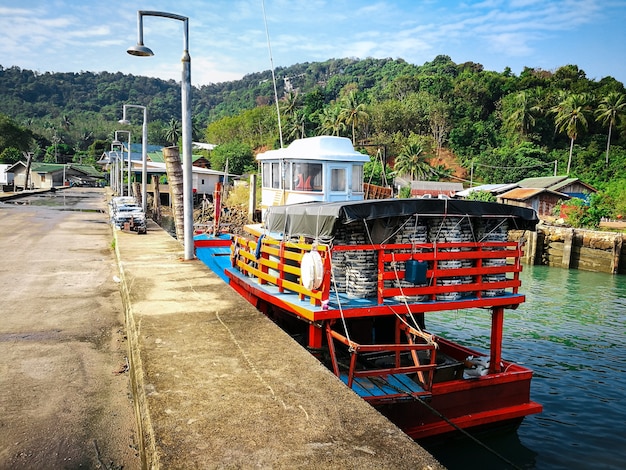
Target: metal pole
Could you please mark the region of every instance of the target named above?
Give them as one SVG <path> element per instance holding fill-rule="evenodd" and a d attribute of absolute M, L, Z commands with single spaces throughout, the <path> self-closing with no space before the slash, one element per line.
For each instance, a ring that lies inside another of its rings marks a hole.
<path fill-rule="evenodd" d="M 128 162 L 127 175 L 127 180 L 128 178 L 127 186 L 128 196 L 131 196 L 131 134 L 132 133 L 128 132 L 128 153 L 127 158 L 128 156 L 127 164 Z"/>
<path fill-rule="evenodd" d="M 142 209 L 145 215 L 147 211 L 147 108 L 144 106 L 143 113 L 142 140 L 142 189 L 141 187 L 142 195 Z"/>
<path fill-rule="evenodd" d="M 155 11 L 146 11 L 138 10 L 138 28 L 137 45 L 128 49 L 128 54 L 140 56 L 150 56 L 154 53 L 143 44 L 143 16 L 152 16 L 163 17 L 183 21 L 184 27 L 184 44 L 182 62 L 183 66 L 181 87 L 182 123 L 183 182 L 184 256 L 185 261 L 194 259 L 193 234 L 193 203 L 192 170 L 192 144 L 191 107 L 191 59 L 189 53 L 189 30 L 187 17 L 171 13 Z"/>
<path fill-rule="evenodd" d="M 191 109 L 191 59 L 187 49 L 184 50 L 182 61 L 183 66 L 182 77 L 182 136 L 183 158 L 183 195 L 184 217 L 184 259 L 189 260 L 194 259 L 193 232 L 193 204 L 192 159 L 192 132 Z M 185 38 L 188 38 L 188 24 L 185 20 Z M 188 44 L 187 39 L 185 39 L 185 44 Z"/>
<path fill-rule="evenodd" d="M 124 196 L 124 188 L 123 181 L 124 169 L 123 148 L 124 147 L 120 146 L 119 165 L 119 172 L 120 170 L 119 177 L 119 194 L 120 196 Z"/>

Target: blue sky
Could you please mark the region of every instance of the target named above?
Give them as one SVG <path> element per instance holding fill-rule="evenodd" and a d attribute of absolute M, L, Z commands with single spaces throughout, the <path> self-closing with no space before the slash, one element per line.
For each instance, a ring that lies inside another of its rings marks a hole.
<path fill-rule="evenodd" d="M 516 75 L 526 66 L 550 70 L 569 64 L 577 64 L 591 80 L 611 76 L 626 84 L 626 0 L 615 0 L 264 0 L 274 67 L 346 57 L 401 58 L 418 66 L 440 54 L 449 55 L 456 64 L 471 61 L 483 64 L 486 69 L 500 72 L 509 66 Z M 183 22 L 155 17 L 144 17 L 144 41 L 155 53 L 154 57 L 140 58 L 127 55 L 126 49 L 137 42 L 137 10 L 163 11 L 189 17 L 192 84 L 199 85 L 239 79 L 246 74 L 271 69 L 263 11 L 263 0 L 166 0 L 146 1 L 124 0 L 0 0 L 0 66 L 15 66 L 40 72 L 117 72 L 180 80 L 183 43 Z"/>

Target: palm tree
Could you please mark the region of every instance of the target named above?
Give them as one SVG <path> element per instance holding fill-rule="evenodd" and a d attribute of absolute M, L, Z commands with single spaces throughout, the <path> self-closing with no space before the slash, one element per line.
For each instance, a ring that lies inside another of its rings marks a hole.
<path fill-rule="evenodd" d="M 340 119 L 341 109 L 338 105 L 332 104 L 323 108 L 322 114 L 320 120 L 320 125 L 319 130 L 321 135 L 330 135 L 339 136 L 346 128 L 346 124 Z"/>
<path fill-rule="evenodd" d="M 431 166 L 429 165 L 423 152 L 423 146 L 414 143 L 405 145 L 395 161 L 394 169 L 397 174 L 409 174 L 412 180 L 418 179 L 421 180 L 425 180 L 430 176 L 435 174 Z"/>
<path fill-rule="evenodd" d="M 340 120 L 352 128 L 352 143 L 355 144 L 356 138 L 356 129 L 361 123 L 365 122 L 369 119 L 369 115 L 365 110 L 365 105 L 358 102 L 357 90 L 352 89 L 344 99 L 341 104 L 341 110 L 339 116 Z"/>
<path fill-rule="evenodd" d="M 522 90 L 513 96 L 513 108 L 508 116 L 504 119 L 504 123 L 508 128 L 525 136 L 529 134 L 536 121 L 536 116 L 541 108 L 537 105 L 535 97 L 525 90 Z"/>
<path fill-rule="evenodd" d="M 557 105 L 552 107 L 550 111 L 556 115 L 555 120 L 556 129 L 560 132 L 565 132 L 570 139 L 570 146 L 567 170 L 568 176 L 570 172 L 573 149 L 573 145 L 580 131 L 585 130 L 588 125 L 586 115 L 589 101 L 589 97 L 584 94 L 575 94 L 569 95 L 561 94 L 560 101 Z"/>
<path fill-rule="evenodd" d="M 301 103 L 301 99 L 300 95 L 296 92 L 289 92 L 284 98 L 280 103 L 280 110 L 281 114 L 287 118 L 296 114 L 296 112 L 300 107 Z"/>
<path fill-rule="evenodd" d="M 173 118 L 171 118 L 167 125 L 163 130 L 166 141 L 174 146 L 176 145 L 181 135 L 181 125 L 179 121 Z"/>
<path fill-rule="evenodd" d="M 609 157 L 609 153 L 612 127 L 619 121 L 626 110 L 626 98 L 624 94 L 616 92 L 611 92 L 603 98 L 596 112 L 596 120 L 601 121 L 604 125 L 608 124 L 609 128 L 608 133 L 606 153 L 606 164 L 608 167 Z"/>
<path fill-rule="evenodd" d="M 285 129 L 288 141 L 300 137 L 304 137 L 304 125 L 305 115 L 300 111 L 301 103 L 301 96 L 296 92 L 288 92 L 280 102 L 280 113 L 285 119 Z"/>

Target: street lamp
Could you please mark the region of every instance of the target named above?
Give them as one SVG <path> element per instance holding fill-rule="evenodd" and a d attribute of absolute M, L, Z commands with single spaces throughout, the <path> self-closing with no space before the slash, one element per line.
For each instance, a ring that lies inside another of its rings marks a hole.
<path fill-rule="evenodd" d="M 121 142 L 117 139 L 116 135 L 114 140 L 111 144 L 111 149 L 113 152 L 115 147 L 119 147 L 120 151 L 119 155 L 116 150 L 115 153 L 116 157 L 116 191 L 119 196 L 123 196 L 123 146 Z"/>
<path fill-rule="evenodd" d="M 142 199 L 142 208 L 144 213 L 147 213 L 147 137 L 147 107 L 139 105 L 127 104 L 123 104 L 123 118 L 118 122 L 126 125 L 130 124 L 126 117 L 126 112 L 127 108 L 136 108 L 143 109 L 142 141 L 142 185 L 141 189 Z"/>
<path fill-rule="evenodd" d="M 184 260 L 194 259 L 193 235 L 193 204 L 192 181 L 192 145 L 191 98 L 191 73 L 189 49 L 189 38 L 188 17 L 164 12 L 138 10 L 138 40 L 136 45 L 129 48 L 127 52 L 132 55 L 139 56 L 153 56 L 154 52 L 143 44 L 143 16 L 152 16 L 163 17 L 183 21 L 184 47 L 182 61 L 181 99 L 182 103 L 182 136 L 183 158 L 183 209 L 184 231 Z"/>
<path fill-rule="evenodd" d="M 110 175 L 110 186 L 113 192 L 117 192 L 118 184 L 117 180 L 119 179 L 118 171 L 117 169 L 118 155 L 117 151 L 113 151 L 113 144 L 112 146 L 112 150 L 108 152 L 109 163 Z"/>
<path fill-rule="evenodd" d="M 121 147 L 122 158 L 124 151 L 123 146 L 121 142 L 119 142 L 118 137 L 118 133 L 124 133 L 128 134 L 128 138 L 127 145 L 128 143 L 127 162 L 128 166 L 127 171 L 127 192 L 129 197 L 131 194 L 131 132 L 126 130 L 115 130 L 115 142 L 122 146 Z M 123 191 L 123 170 L 122 173 L 122 181 L 121 179 L 122 187 L 122 193 Z M 123 160 L 122 165 L 123 167 Z"/>

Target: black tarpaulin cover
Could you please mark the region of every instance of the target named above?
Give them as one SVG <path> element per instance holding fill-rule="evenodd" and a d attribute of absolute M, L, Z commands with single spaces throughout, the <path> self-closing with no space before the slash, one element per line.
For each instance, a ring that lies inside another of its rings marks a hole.
<path fill-rule="evenodd" d="M 449 199 L 378 199 L 380 200 L 348 201 L 325 203 L 315 202 L 269 207 L 265 217 L 265 227 L 270 232 L 311 237 L 332 237 L 337 226 L 360 220 L 369 220 L 416 215 L 432 217 L 462 217 L 505 218 L 509 219 L 509 229 L 535 230 L 538 219 L 536 212 L 532 209 L 497 203 Z"/>

